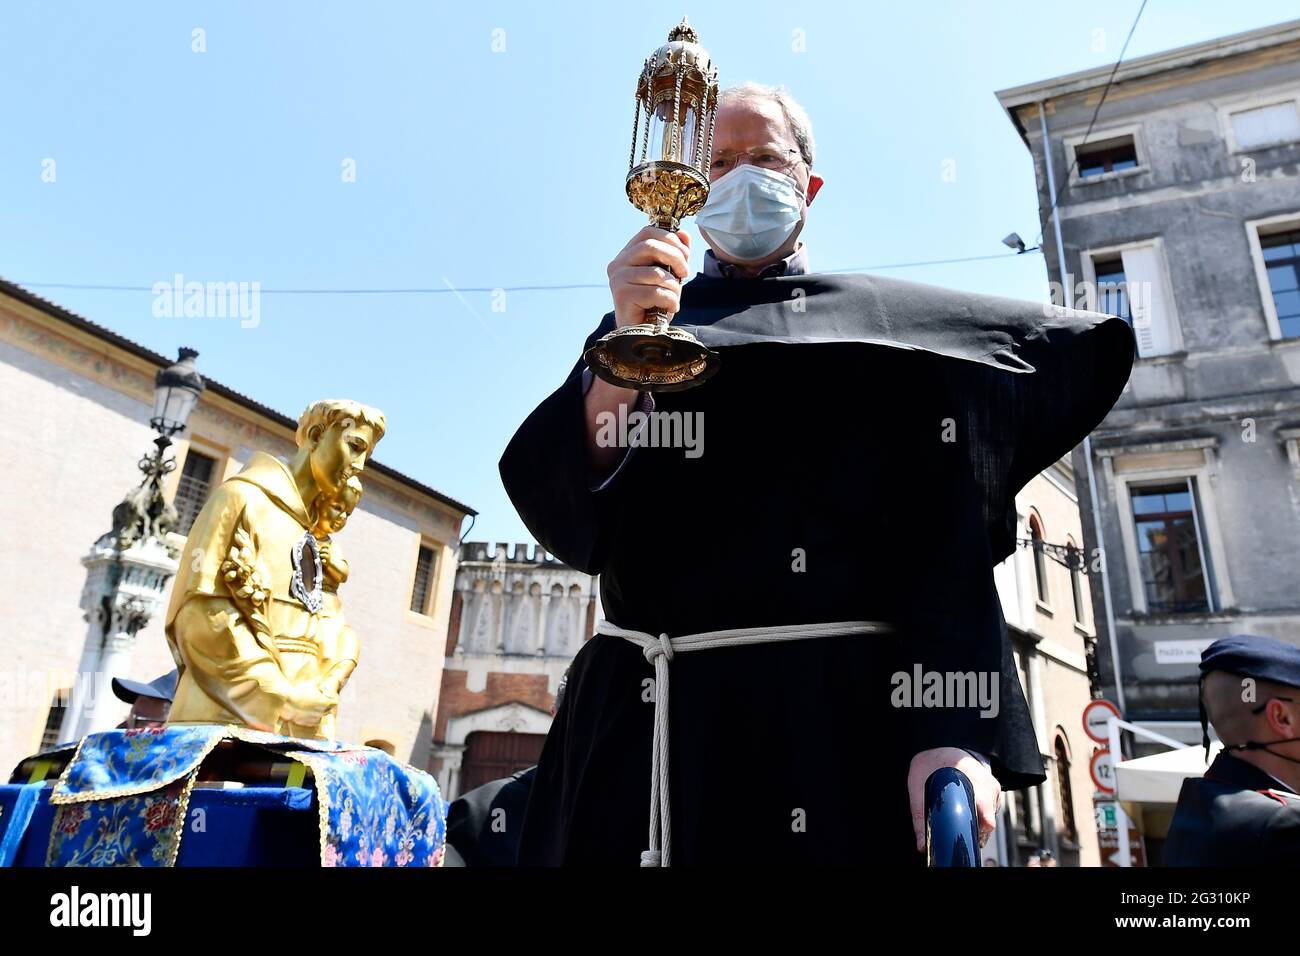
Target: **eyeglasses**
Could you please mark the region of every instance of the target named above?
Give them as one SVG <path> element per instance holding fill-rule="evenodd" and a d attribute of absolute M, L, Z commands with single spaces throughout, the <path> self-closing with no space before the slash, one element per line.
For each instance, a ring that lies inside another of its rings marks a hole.
<path fill-rule="evenodd" d="M 755 166 L 777 172 L 789 172 L 801 159 L 798 149 L 766 145 L 739 152 L 733 151 L 714 151 L 710 168 L 712 172 L 721 174 L 731 171 L 736 165 L 740 156 L 745 156 L 748 162 Z"/>

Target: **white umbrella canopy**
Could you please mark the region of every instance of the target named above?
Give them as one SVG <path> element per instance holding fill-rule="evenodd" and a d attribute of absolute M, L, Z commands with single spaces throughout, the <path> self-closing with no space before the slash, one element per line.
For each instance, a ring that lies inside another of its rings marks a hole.
<path fill-rule="evenodd" d="M 1115 767 L 1117 795 L 1120 800 L 1132 803 L 1176 804 L 1184 779 L 1202 776 L 1208 767 L 1203 746 L 1195 745 L 1121 762 Z M 1210 761 L 1222 750 L 1222 743 L 1213 741 L 1210 750 Z"/>

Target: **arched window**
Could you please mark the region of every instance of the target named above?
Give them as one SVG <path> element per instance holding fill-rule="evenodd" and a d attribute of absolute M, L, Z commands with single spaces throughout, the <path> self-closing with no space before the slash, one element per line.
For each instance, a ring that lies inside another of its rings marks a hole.
<path fill-rule="evenodd" d="M 1068 748 L 1063 734 L 1058 732 L 1055 739 L 1054 752 L 1059 816 L 1064 834 L 1071 843 L 1078 844 L 1078 834 L 1073 805 L 1073 800 L 1070 776 L 1070 761 Z"/>
<path fill-rule="evenodd" d="M 1042 603 L 1048 603 L 1049 599 L 1047 576 L 1046 556 L 1043 548 L 1044 536 L 1042 525 L 1040 520 L 1036 514 L 1031 514 L 1029 518 L 1029 526 L 1032 545 L 1037 598 Z"/>

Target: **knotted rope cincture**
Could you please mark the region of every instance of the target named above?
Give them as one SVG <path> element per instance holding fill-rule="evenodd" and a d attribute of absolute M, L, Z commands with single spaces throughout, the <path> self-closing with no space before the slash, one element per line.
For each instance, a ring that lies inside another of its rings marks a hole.
<path fill-rule="evenodd" d="M 606 620 L 600 620 L 594 633 L 621 638 L 638 646 L 655 669 L 654 711 L 651 764 L 649 848 L 641 854 L 641 867 L 669 867 L 671 855 L 671 828 L 669 776 L 670 757 L 669 738 L 669 664 L 677 653 L 728 647 L 773 643 L 843 635 L 892 632 L 893 626 L 884 622 L 853 621 L 729 629 L 672 637 L 663 633 L 657 635 L 619 627 Z"/>

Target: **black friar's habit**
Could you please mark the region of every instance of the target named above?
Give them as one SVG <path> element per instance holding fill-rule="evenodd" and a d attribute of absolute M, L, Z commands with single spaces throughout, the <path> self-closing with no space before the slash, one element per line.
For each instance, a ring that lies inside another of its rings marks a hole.
<path fill-rule="evenodd" d="M 815 274 L 754 279 L 697 276 L 684 286 L 676 323 L 720 353 L 720 371 L 698 388 L 655 395 L 656 412 L 701 413 L 702 455 L 671 447 L 633 447 L 613 480 L 601 488 L 588 467 L 582 361 L 520 427 L 499 462 L 504 485 L 531 533 L 563 562 L 599 576 L 604 614 L 620 627 L 673 636 L 730 628 L 861 620 L 893 622 L 894 634 L 861 634 L 678 654 L 671 665 L 671 801 L 673 864 L 848 863 L 923 864 L 912 835 L 905 775 L 915 752 L 948 745 L 985 754 L 1005 789 L 1041 783 L 1044 768 L 1012 657 L 992 569 L 1015 549 L 1015 492 L 1078 444 L 1112 407 L 1127 380 L 1134 351 L 1131 329 L 1117 318 L 947 290 L 872 276 Z M 595 636 L 576 655 L 564 699 L 544 747 L 523 827 L 522 865 L 637 864 L 648 837 L 653 703 L 644 689 L 655 671 L 639 648 L 617 637 Z M 895 674 L 912 674 L 930 672 L 999 674 L 996 717 L 978 707 L 897 707 Z M 615 326 L 612 312 L 588 338 L 587 346 Z"/>

